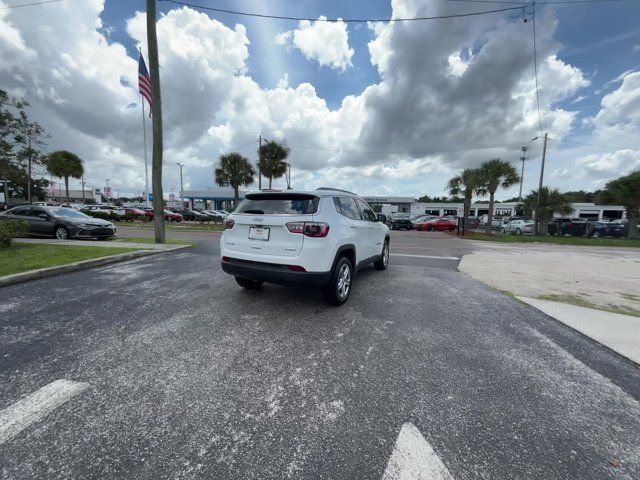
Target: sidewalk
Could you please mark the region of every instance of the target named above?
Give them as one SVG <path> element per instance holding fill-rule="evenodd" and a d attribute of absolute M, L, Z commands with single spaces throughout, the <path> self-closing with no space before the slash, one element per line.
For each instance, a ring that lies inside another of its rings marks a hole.
<path fill-rule="evenodd" d="M 78 240 L 63 240 L 40 238 L 21 238 L 13 240 L 16 243 L 43 244 L 70 246 L 95 247 L 129 248 L 138 248 L 148 250 L 171 251 L 186 245 L 163 244 L 147 243 L 122 242 L 106 241 Z"/>
<path fill-rule="evenodd" d="M 516 298 L 585 335 L 636 363 L 640 365 L 640 318 L 556 302 L 518 296 Z"/>

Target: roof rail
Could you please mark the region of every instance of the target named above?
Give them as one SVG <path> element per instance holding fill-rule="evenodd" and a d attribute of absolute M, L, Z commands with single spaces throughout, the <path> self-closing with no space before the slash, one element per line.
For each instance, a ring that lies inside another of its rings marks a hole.
<path fill-rule="evenodd" d="M 358 196 L 354 193 L 346 190 L 328 187 L 320 187 L 315 190 L 323 190 L 341 192 L 346 193 L 356 196 Z"/>

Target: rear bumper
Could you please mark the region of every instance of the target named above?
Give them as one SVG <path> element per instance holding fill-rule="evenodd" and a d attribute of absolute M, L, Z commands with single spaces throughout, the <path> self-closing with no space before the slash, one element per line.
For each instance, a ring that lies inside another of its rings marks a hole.
<path fill-rule="evenodd" d="M 220 262 L 224 272 L 232 275 L 254 280 L 283 285 L 300 286 L 311 286 L 320 287 L 328 284 L 331 277 L 331 272 L 299 272 L 290 270 L 286 265 L 264 263 L 238 259 L 230 257 L 223 257 L 226 259 Z"/>

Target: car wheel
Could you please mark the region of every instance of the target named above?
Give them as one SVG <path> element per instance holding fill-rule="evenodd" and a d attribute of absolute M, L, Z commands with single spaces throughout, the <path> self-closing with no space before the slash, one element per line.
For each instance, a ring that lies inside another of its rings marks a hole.
<path fill-rule="evenodd" d="M 428 226 L 427 229 L 427 231 L 431 232 L 434 229 L 433 226 Z"/>
<path fill-rule="evenodd" d="M 500 233 L 505 234 L 506 232 L 505 228 L 501 228 L 500 231 Z"/>
<path fill-rule="evenodd" d="M 596 231 L 595 231 L 592 236 L 595 238 L 599 238 L 600 236 L 600 232 Z"/>
<path fill-rule="evenodd" d="M 519 228 L 518 227 L 515 231 L 516 236 L 517 235 L 521 235 L 522 233 L 521 229 Z"/>
<path fill-rule="evenodd" d="M 253 280 L 241 277 L 236 276 L 235 279 L 238 284 L 239 285 L 246 289 L 251 290 L 255 290 L 260 288 L 264 282 L 260 281 Z"/>
<path fill-rule="evenodd" d="M 389 260 L 389 243 L 386 239 L 383 246 L 383 248 L 382 253 L 380 259 L 375 262 L 374 263 L 374 268 L 377 270 L 384 270 L 387 268 Z"/>
<path fill-rule="evenodd" d="M 348 298 L 351 291 L 351 284 L 353 273 L 353 268 L 348 258 L 343 256 L 339 258 L 332 273 L 330 281 L 323 289 L 324 295 L 328 303 L 337 306 L 344 304 Z"/>
<path fill-rule="evenodd" d="M 55 228 L 54 233 L 54 238 L 58 239 L 59 240 L 64 240 L 68 238 L 69 234 L 67 228 L 63 226 L 59 226 Z"/>

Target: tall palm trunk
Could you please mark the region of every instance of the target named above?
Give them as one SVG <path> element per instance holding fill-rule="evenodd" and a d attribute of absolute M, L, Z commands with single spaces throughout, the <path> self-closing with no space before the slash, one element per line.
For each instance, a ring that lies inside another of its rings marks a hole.
<path fill-rule="evenodd" d="M 269 188 L 271 191 L 272 187 L 272 178 L 273 178 L 270 174 L 269 179 Z"/>
<path fill-rule="evenodd" d="M 468 220 L 473 191 L 471 190 L 466 190 L 465 195 L 463 207 L 463 234 L 467 232 L 468 224 Z"/>
<path fill-rule="evenodd" d="M 235 187 L 234 188 L 234 207 L 238 207 L 237 206 L 239 202 L 239 187 L 237 186 Z"/>
<path fill-rule="evenodd" d="M 494 209 L 494 196 L 495 192 L 489 192 L 490 195 L 489 204 L 488 220 L 485 231 L 488 235 L 492 234 L 493 211 Z"/>
<path fill-rule="evenodd" d="M 66 200 L 67 205 L 69 205 L 69 190 L 68 181 L 69 177 L 67 176 L 64 177 L 65 182 Z"/>

